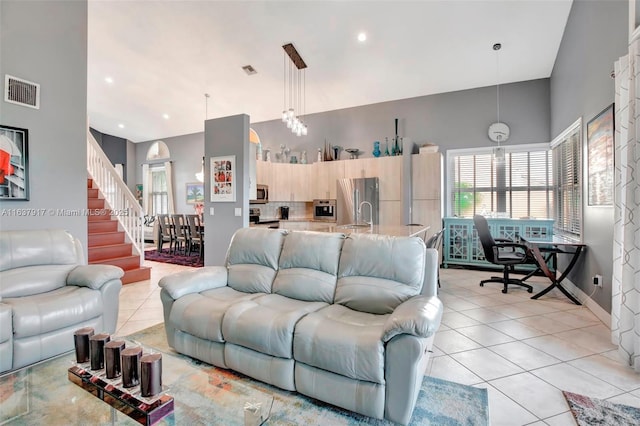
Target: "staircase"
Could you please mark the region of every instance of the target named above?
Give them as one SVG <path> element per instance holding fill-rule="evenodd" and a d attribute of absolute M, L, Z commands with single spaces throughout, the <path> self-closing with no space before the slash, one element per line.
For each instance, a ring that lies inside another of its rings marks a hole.
<path fill-rule="evenodd" d="M 88 214 L 88 264 L 106 264 L 118 266 L 124 270 L 125 274 L 121 279 L 123 284 L 146 280 L 150 279 L 150 272 L 151 268 L 140 266 L 140 255 L 134 255 L 133 244 L 125 241 L 125 232 L 119 230 L 118 221 L 111 216 L 108 210 L 101 211 L 110 207 L 105 205 L 105 200 L 100 197 L 99 190 L 93 186 L 93 179 L 89 178 L 87 186 L 88 196 L 88 208 L 93 213 L 96 209 L 98 214 Z"/>

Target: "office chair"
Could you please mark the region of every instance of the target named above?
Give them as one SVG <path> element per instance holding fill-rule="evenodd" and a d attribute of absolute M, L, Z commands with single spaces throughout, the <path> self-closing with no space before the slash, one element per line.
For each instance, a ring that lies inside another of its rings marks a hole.
<path fill-rule="evenodd" d="M 483 249 L 486 260 L 489 262 L 503 267 L 503 277 L 493 277 L 479 282 L 482 288 L 486 282 L 497 282 L 502 283 L 504 287 L 501 293 L 507 293 L 509 284 L 518 285 L 526 288 L 529 293 L 532 293 L 533 289 L 530 285 L 523 283 L 522 280 L 509 277 L 509 272 L 513 270 L 513 265 L 535 262 L 529 254 L 529 250 L 527 246 L 505 239 L 499 238 L 494 240 L 490 232 L 488 223 L 485 217 L 480 215 L 475 215 L 473 219 L 475 227 Z"/>

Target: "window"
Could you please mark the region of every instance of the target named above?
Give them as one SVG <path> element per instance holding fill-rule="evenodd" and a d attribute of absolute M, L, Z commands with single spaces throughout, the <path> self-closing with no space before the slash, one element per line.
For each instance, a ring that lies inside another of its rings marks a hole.
<path fill-rule="evenodd" d="M 151 202 L 150 204 L 151 208 L 150 215 L 167 214 L 168 212 L 168 192 L 166 174 L 164 166 L 152 166 L 149 170 L 151 174 L 151 194 L 150 192 Z"/>
<path fill-rule="evenodd" d="M 582 123 L 580 118 L 561 134 L 553 140 L 551 144 L 553 155 L 554 207 L 554 232 L 570 237 L 580 239 L 582 232 L 582 186 L 581 182 L 582 170 L 582 145 L 581 141 Z"/>
<path fill-rule="evenodd" d="M 470 217 L 476 214 L 501 216 L 515 218 L 551 218 L 553 213 L 553 197 L 551 152 L 547 144 L 537 144 L 501 148 L 500 155 L 494 155 L 494 148 L 483 148 L 448 151 L 449 168 L 453 176 L 449 179 L 451 204 L 450 208 L 451 214 L 460 217 Z"/>

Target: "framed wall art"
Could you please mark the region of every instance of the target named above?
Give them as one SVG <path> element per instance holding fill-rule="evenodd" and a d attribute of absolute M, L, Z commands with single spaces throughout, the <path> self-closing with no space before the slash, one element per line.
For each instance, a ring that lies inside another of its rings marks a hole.
<path fill-rule="evenodd" d="M 29 200 L 29 188 L 28 145 L 28 130 L 26 129 L 0 125 L 0 199 L 7 200 Z"/>
<path fill-rule="evenodd" d="M 588 205 L 593 206 L 602 206 L 613 205 L 613 184 L 614 162 L 614 106 L 612 103 L 587 123 L 588 187 Z"/>
<path fill-rule="evenodd" d="M 205 198 L 204 189 L 204 184 L 199 182 L 192 183 L 186 183 L 186 204 L 193 204 L 200 203 L 204 202 L 204 196 Z"/>
<path fill-rule="evenodd" d="M 210 161 L 211 179 L 211 192 L 210 197 L 212 202 L 236 202 L 236 189 L 235 191 L 236 172 L 235 155 L 231 156 L 219 157 L 211 157 Z"/>

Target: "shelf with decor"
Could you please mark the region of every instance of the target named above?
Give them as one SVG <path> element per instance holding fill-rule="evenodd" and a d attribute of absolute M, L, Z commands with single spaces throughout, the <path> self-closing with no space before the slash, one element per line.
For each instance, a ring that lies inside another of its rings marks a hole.
<path fill-rule="evenodd" d="M 500 268 L 486 261 L 480 240 L 471 218 L 445 217 L 442 222 L 444 227 L 443 264 L 444 268 L 450 265 L 465 265 L 492 268 Z M 518 236 L 522 236 L 528 239 L 551 241 L 553 236 L 553 219 L 521 219 L 499 218 L 487 218 L 492 236 L 496 238 L 506 238 L 516 241 Z M 532 265 L 519 265 L 518 268 L 531 269 Z"/>

